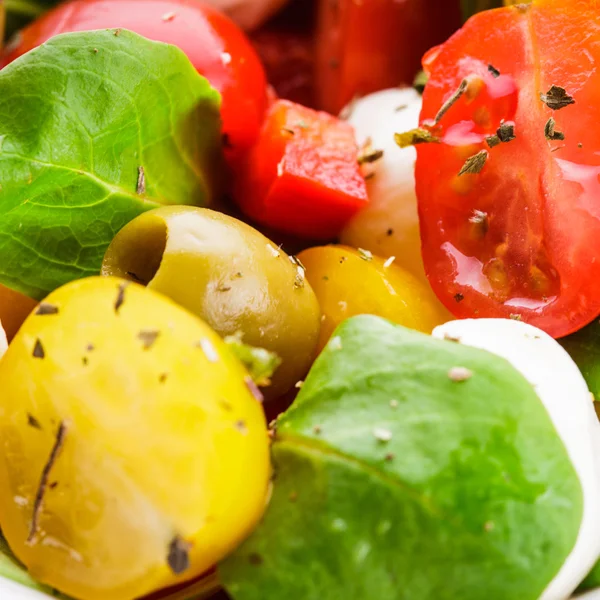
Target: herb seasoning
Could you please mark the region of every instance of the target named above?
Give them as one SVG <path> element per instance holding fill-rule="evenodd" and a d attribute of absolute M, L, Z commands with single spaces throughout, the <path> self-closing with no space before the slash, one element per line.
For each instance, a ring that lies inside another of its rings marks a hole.
<path fill-rule="evenodd" d="M 546 94 L 540 94 L 541 99 L 551 110 L 559 110 L 575 103 L 573 97 L 568 94 L 564 88 L 554 85 L 553 84 Z"/>
<path fill-rule="evenodd" d="M 43 506 L 43 502 L 48 484 L 49 475 L 59 455 L 64 443 L 67 430 L 64 421 L 61 421 L 58 428 L 54 444 L 51 450 L 48 460 L 44 466 L 34 501 L 33 513 L 27 543 L 31 545 L 35 543 L 39 525 L 39 519 Z"/>
<path fill-rule="evenodd" d="M 32 355 L 34 358 L 43 359 L 45 358 L 45 351 L 43 346 L 39 338 L 38 338 L 35 343 Z"/>
<path fill-rule="evenodd" d="M 450 97 L 442 106 L 436 115 L 434 121 L 436 125 L 439 123 L 444 116 L 456 102 L 460 99 L 467 89 L 468 83 L 467 79 L 463 79 L 457 89 Z"/>
<path fill-rule="evenodd" d="M 416 128 L 406 132 L 393 134 L 396 143 L 400 148 L 404 148 L 423 143 L 439 143 L 440 139 L 432 135 L 431 132 L 423 128 Z"/>
<path fill-rule="evenodd" d="M 27 413 L 28 425 L 36 429 L 41 430 L 42 428 L 39 422 L 31 413 Z"/>
<path fill-rule="evenodd" d="M 55 315 L 59 313 L 59 309 L 57 306 L 44 302 L 39 304 L 35 314 L 40 316 L 51 315 Z"/>
<path fill-rule="evenodd" d="M 160 332 L 156 330 L 143 330 L 138 333 L 138 340 L 142 341 L 144 350 L 150 349 L 157 339 L 160 334 Z"/>
<path fill-rule="evenodd" d="M 190 565 L 189 551 L 191 547 L 189 543 L 184 540 L 179 536 L 175 536 L 169 546 L 167 558 L 167 563 L 174 574 L 178 575 L 183 573 L 189 569 Z"/>
<path fill-rule="evenodd" d="M 118 315 L 120 309 L 124 303 L 125 297 L 125 291 L 129 283 L 126 282 L 119 284 L 117 297 L 115 302 L 114 309 Z"/>
<path fill-rule="evenodd" d="M 482 170 L 489 156 L 488 150 L 482 150 L 474 155 L 468 158 L 458 174 L 460 176 L 467 174 L 479 174 Z"/>
<path fill-rule="evenodd" d="M 491 64 L 488 64 L 488 71 L 492 74 L 494 78 L 496 78 L 500 77 L 501 74 L 500 71 Z"/>
<path fill-rule="evenodd" d="M 448 377 L 453 381 L 458 382 L 462 382 L 466 381 L 472 377 L 474 373 L 465 367 L 457 366 L 451 368 L 448 372 Z"/>
<path fill-rule="evenodd" d="M 561 141 L 565 139 L 564 133 L 555 130 L 555 126 L 556 124 L 554 118 L 551 117 L 547 122 L 545 126 L 545 136 L 548 140 L 557 141 L 555 140 Z"/>
<path fill-rule="evenodd" d="M 146 192 L 145 171 L 143 166 L 138 166 L 138 177 L 137 181 L 136 192 L 139 196 Z"/>

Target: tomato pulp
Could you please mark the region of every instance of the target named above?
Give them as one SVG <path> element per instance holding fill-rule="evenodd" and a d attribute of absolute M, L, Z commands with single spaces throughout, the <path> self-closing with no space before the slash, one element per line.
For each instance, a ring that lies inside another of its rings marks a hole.
<path fill-rule="evenodd" d="M 198 72 L 205 77 L 222 95 L 222 117 L 226 155 L 234 161 L 255 142 L 267 107 L 267 84 L 264 70 L 259 58 L 246 36 L 233 21 L 218 11 L 195 0 L 74 0 L 58 6 L 24 29 L 5 50 L 0 63 L 2 67 L 54 36 L 61 33 L 109 28 L 128 29 L 150 39 L 175 45 L 184 51 Z"/>
<path fill-rule="evenodd" d="M 536 0 L 530 5 L 509 7 L 477 14 L 446 43 L 427 54 L 423 62 L 430 76 L 421 116 L 422 125 L 438 142 L 419 144 L 416 174 L 424 261 L 428 278 L 438 296 L 456 317 L 510 317 L 526 321 L 559 338 L 577 330 L 600 314 L 600 136 L 599 116 L 600 94 L 600 16 L 593 0 Z M 459 99 L 440 117 L 440 108 L 454 95 Z"/>

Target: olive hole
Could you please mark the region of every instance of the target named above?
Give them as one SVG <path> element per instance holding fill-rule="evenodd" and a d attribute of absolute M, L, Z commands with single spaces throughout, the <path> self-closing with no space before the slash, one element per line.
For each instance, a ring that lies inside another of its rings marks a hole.
<path fill-rule="evenodd" d="M 160 267 L 166 246 L 168 234 L 167 226 L 164 220 L 151 214 L 147 214 L 136 218 L 122 229 L 113 240 L 104 258 L 102 269 L 102 274 L 106 276 L 115 276 L 146 285 L 154 278 Z"/>

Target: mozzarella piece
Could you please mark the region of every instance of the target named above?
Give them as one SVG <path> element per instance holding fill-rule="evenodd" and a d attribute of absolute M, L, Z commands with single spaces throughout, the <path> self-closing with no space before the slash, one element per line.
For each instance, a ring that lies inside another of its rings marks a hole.
<path fill-rule="evenodd" d="M 461 343 L 483 349 L 505 358 L 531 383 L 545 407 L 566 448 L 567 452 L 578 475 L 583 489 L 583 518 L 575 546 L 559 572 L 543 593 L 540 600 L 563 600 L 569 596 L 592 568 L 600 554 L 600 463 L 600 424 L 597 419 L 586 383 L 576 365 L 564 349 L 552 338 L 537 328 L 515 320 L 499 319 L 470 319 L 449 322 L 435 329 L 432 336 L 442 339 L 455 339 Z"/>
<path fill-rule="evenodd" d="M 0 321 L 0 358 L 1 358 L 8 348 L 8 344 L 6 335 L 1 323 Z"/>
<path fill-rule="evenodd" d="M 287 3 L 288 0 L 203 0 L 209 5 L 222 11 L 235 21 L 239 26 L 246 30 L 253 30 L 262 24 L 272 16 Z"/>
<path fill-rule="evenodd" d="M 370 204 L 349 222 L 341 236 L 342 243 L 366 249 L 382 257 L 396 256 L 396 263 L 425 280 L 421 251 L 414 169 L 417 151 L 412 147 L 400 149 L 394 141 L 394 134 L 410 130 L 418 126 L 422 103 L 421 96 L 412 88 L 394 88 L 368 95 L 354 102 L 346 111 L 350 113 L 347 121 L 355 128 L 357 143 L 361 148 L 370 137 L 372 148 L 385 151 L 383 157 L 368 167 L 374 174 L 367 182 Z"/>

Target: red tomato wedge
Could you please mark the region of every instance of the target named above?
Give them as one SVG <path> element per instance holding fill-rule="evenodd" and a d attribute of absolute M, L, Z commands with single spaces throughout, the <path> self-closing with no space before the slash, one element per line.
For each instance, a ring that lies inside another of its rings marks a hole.
<path fill-rule="evenodd" d="M 275 101 L 269 112 L 258 142 L 251 151 L 235 183 L 235 199 L 244 213 L 257 222 L 282 232 L 315 240 L 326 240 L 334 238 L 349 219 L 368 202 L 366 187 L 357 159 L 358 154 L 353 128 L 346 123 L 328 114 L 312 110 L 285 100 Z"/>
<path fill-rule="evenodd" d="M 510 317 L 532 323 L 557 338 L 576 331 L 600 315 L 600 11 L 595 0 L 536 0 L 530 5 L 509 7 L 477 14 L 446 43 L 427 54 L 423 62 L 430 76 L 421 116 L 423 124 L 440 142 L 419 144 L 416 176 L 424 260 L 428 278 L 440 299 L 456 317 Z M 434 125 L 435 116 L 465 79 L 466 91 Z M 501 133 L 505 138 L 514 124 L 515 140 L 502 142 L 493 137 L 504 123 Z M 458 175 L 468 160 L 481 152 L 471 163 L 471 169 L 480 172 Z M 542 98 L 554 85 L 564 90 L 565 98 L 560 102 L 561 91 L 555 88 L 550 98 Z"/>
<path fill-rule="evenodd" d="M 0 60 L 2 67 L 56 35 L 63 33 L 108 28 L 128 29 L 150 39 L 175 45 L 184 51 L 198 72 L 205 77 L 222 95 L 223 130 L 226 135 L 226 155 L 234 160 L 245 152 L 256 140 L 267 105 L 267 91 L 266 76 L 258 55 L 245 35 L 234 22 L 218 11 L 196 0 L 72 0 L 60 4 L 20 32 L 5 50 Z"/>

